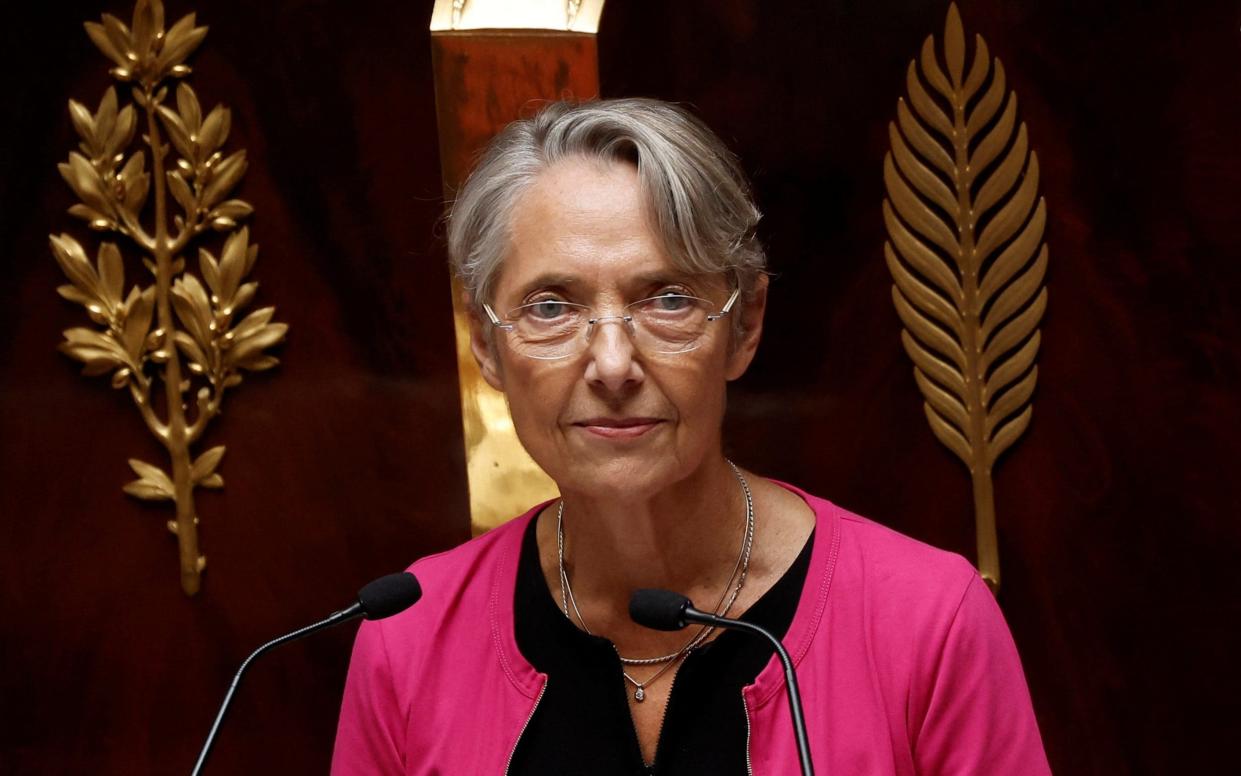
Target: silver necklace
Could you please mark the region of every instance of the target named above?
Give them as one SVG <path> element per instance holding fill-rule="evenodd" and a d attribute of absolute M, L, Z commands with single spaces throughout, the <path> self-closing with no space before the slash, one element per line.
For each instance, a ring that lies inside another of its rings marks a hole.
<path fill-rule="evenodd" d="M 741 485 L 745 497 L 746 511 L 741 548 L 736 563 L 713 611 L 719 616 L 725 616 L 735 603 L 747 577 L 754 535 L 754 514 L 752 494 L 744 477 L 733 462 L 727 461 Z M 645 698 L 645 688 L 655 681 L 695 649 L 710 636 L 714 629 L 703 625 L 679 650 L 662 656 L 649 658 L 627 658 L 617 653 L 622 665 L 663 665 L 655 674 L 640 682 L 622 668 L 622 674 L 626 681 L 633 685 L 635 702 L 643 702 Z M 584 631 L 590 635 L 595 635 L 584 619 L 574 596 L 564 561 L 563 500 L 560 501 L 557 512 L 557 534 L 558 568 L 561 585 L 562 611 L 571 622 L 570 607 Z"/>

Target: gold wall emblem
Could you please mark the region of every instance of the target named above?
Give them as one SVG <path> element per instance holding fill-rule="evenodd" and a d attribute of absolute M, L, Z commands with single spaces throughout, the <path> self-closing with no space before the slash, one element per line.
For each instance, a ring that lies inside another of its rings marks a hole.
<path fill-rule="evenodd" d="M 184 62 L 208 33 L 189 13 L 165 31 L 161 0 L 138 0 L 130 27 L 110 14 L 84 26 L 91 40 L 115 66 L 110 71 L 134 102 L 125 105 L 115 86 L 108 88 L 95 112 L 71 99 L 68 111 L 82 143 L 58 169 L 81 201 L 69 210 L 95 230 L 121 239 L 100 242 L 94 264 L 81 244 L 67 233 L 50 237 L 52 253 L 71 283 L 58 287 L 60 296 L 83 306 L 94 326 L 68 329 L 59 350 L 84 364 L 85 376 L 111 375 L 112 388 L 127 390 L 146 425 L 168 452 L 170 470 L 134 459 L 128 460 L 138 479 L 124 486 L 124 492 L 143 500 L 175 502 L 176 517 L 166 525 L 178 538 L 182 589 L 188 596 L 197 593 L 206 560 L 199 549 L 193 489 L 223 487 L 218 468 L 226 448 L 219 445 L 192 457 L 191 449 L 221 409 L 225 393 L 242 382 L 242 372 L 270 369 L 279 361 L 265 350 L 285 339 L 287 325 L 272 322 L 274 307 L 250 310 L 259 284 L 249 278 L 259 251 L 239 224 L 253 209 L 240 199 L 226 199 L 247 170 L 245 150 L 225 154 L 223 148 L 229 134 L 230 110 L 221 104 L 204 114 L 193 89 L 181 80 L 192 72 Z M 155 282 L 125 287 L 125 255 L 140 257 Z M 225 234 L 218 258 L 202 244 L 211 233 Z M 197 245 L 199 277 L 187 270 L 185 255 L 192 245 Z"/>
<path fill-rule="evenodd" d="M 1000 59 L 991 59 L 984 38 L 975 35 L 974 55 L 967 72 L 966 37 L 955 3 L 948 10 L 942 49 L 938 52 L 930 35 L 907 73 L 908 102 L 898 99 L 897 121 L 889 125 L 891 148 L 883 163 L 888 197 L 882 209 L 890 240 L 883 248 L 894 282 L 892 297 L 903 325 L 902 342 L 914 365 L 914 378 L 925 400 L 925 414 L 935 436 L 968 466 L 973 481 L 979 570 L 994 591 L 1000 581 L 991 472 L 999 456 L 1025 432 L 1032 415 L 1031 399 L 1039 373 L 1034 361 L 1040 346 L 1039 325 L 1048 302 L 1044 279 L 1049 254 L 1043 238 L 1047 210 L 1038 192 L 1038 157 L 1029 147 L 1026 125 L 1017 123 L 1017 97 L 1007 86 Z"/>

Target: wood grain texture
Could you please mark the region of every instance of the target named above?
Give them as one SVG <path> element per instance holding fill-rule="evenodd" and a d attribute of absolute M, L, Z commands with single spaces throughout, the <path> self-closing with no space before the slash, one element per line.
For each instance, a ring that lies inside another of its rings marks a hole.
<path fill-rule="evenodd" d="M 212 38 L 195 67 L 200 98 L 234 107 L 233 137 L 251 156 L 242 195 L 257 208 L 251 234 L 264 245 L 264 295 L 291 325 L 279 378 L 248 382 L 248 394 L 218 422 L 231 459 L 263 461 L 259 472 L 229 470 L 227 490 L 202 495 L 217 522 L 205 530 L 215 558 L 196 601 L 169 585 L 170 542 L 115 487 L 129 471 L 110 451 L 126 444 L 144 461 L 154 456 L 120 396 L 84 383 L 54 344 L 78 313 L 50 294 L 61 281 L 44 236 L 63 227 L 72 196 L 50 170 L 75 138 L 63 101 L 95 99 L 107 87 L 80 22 L 129 7 L 73 0 L 28 7 L 22 23 L 0 28 L 0 92 L 11 107 L 0 131 L 0 261 L 10 274 L 0 289 L 0 659 L 0 773 L 187 773 L 232 671 L 257 643 L 320 616 L 365 580 L 469 536 L 448 277 L 434 230 L 442 205 L 426 8 L 396 3 L 250 3 L 216 0 L 197 9 Z M 1010 454 L 997 502 L 1005 579 L 1001 602 L 1020 650 L 1056 774 L 1218 773 L 1230 767 L 1238 717 L 1241 587 L 1234 571 L 1241 544 L 1236 466 L 1241 459 L 1241 225 L 1236 216 L 1241 174 L 1237 9 L 1229 2 L 965 2 L 961 13 L 1002 57 L 1039 155 L 1056 301 L 1043 322 L 1037 420 Z M 626 0 L 607 5 L 598 44 L 604 95 L 651 95 L 690 103 L 743 159 L 766 215 L 761 230 L 775 268 L 764 340 L 752 369 L 731 393 L 725 443 L 738 463 L 793 482 L 927 542 L 971 555 L 970 495 L 953 455 L 928 434 L 888 296 L 892 281 L 882 256 L 882 157 L 910 55 L 943 20 L 943 1 L 791 3 Z M 342 629 L 266 657 L 246 682 L 211 763 L 218 773 L 325 772 L 352 632 Z M 266 441 L 276 437 L 293 453 L 273 456 Z M 235 412 L 247 435 L 228 433 Z"/>
<path fill-rule="evenodd" d="M 1040 164 L 1040 188 L 1048 203 L 1044 238 L 1054 253 L 1046 281 L 1056 295 L 1042 322 L 1036 420 L 1003 462 L 996 502 L 1005 579 L 999 599 L 1021 652 L 1053 770 L 1056 774 L 1219 772 L 1232 766 L 1231 739 L 1241 724 L 1234 700 L 1241 687 L 1230 658 L 1240 650 L 1241 585 L 1232 571 L 1241 552 L 1241 496 L 1232 473 L 1241 459 L 1241 319 L 1234 302 L 1241 294 L 1241 231 L 1235 191 L 1241 190 L 1241 101 L 1220 96 L 1241 94 L 1236 7 L 1224 2 L 1146 4 L 1139 13 L 1117 2 L 966 2 L 959 5 L 969 31 L 981 33 L 1002 62 Z M 645 94 L 689 103 L 726 139 L 754 180 L 774 271 L 763 341 L 752 369 L 731 391 L 725 443 L 737 462 L 791 481 L 917 538 L 973 557 L 971 492 L 954 455 L 929 434 L 889 300 L 892 280 L 883 257 L 882 166 L 894 98 L 905 90 L 908 63 L 929 32 L 941 30 L 948 2 L 694 3 L 633 2 L 609 5 L 600 32 L 600 70 L 604 95 Z"/>
<path fill-rule="evenodd" d="M 65 2 L 33 9 L 21 39 L 3 32 L 6 74 L 20 52 L 40 58 L 40 73 L 5 81 L 3 93 L 23 107 L 5 120 L 0 230 L 8 282 L 2 285 L 0 356 L 0 635 L 0 773 L 188 773 L 237 664 L 258 644 L 340 609 L 364 582 L 470 537 L 447 269 L 434 229 L 442 210 L 425 8 L 417 4 L 168 3 L 171 17 L 194 10 L 212 42 L 194 59 L 194 88 L 205 106 L 226 101 L 233 109 L 230 141 L 248 150 L 250 168 L 237 194 L 256 206 L 250 236 L 262 245 L 260 294 L 291 327 L 278 373 L 246 380 L 244 400 L 229 404 L 202 441 L 204 450 L 226 442 L 225 490 L 199 492 L 203 536 L 212 557 L 199 596 L 187 601 L 177 587 L 175 541 L 162 527 L 168 511 L 139 504 L 119 491 L 132 474 L 124 459 L 159 460 L 160 450 L 135 419 L 128 396 L 82 380 L 76 365 L 54 350 L 62 330 L 81 323 L 81 309 L 54 296 L 63 276 L 46 247 L 46 234 L 74 226 L 65 211 L 75 199 L 54 168 L 77 140 L 64 101 L 96 102 L 106 87 L 106 63 L 82 32 L 82 22 L 105 12 L 126 15 L 132 3 Z M 208 766 L 208 773 L 325 773 L 355 626 L 346 626 L 269 654 L 249 672 Z"/>

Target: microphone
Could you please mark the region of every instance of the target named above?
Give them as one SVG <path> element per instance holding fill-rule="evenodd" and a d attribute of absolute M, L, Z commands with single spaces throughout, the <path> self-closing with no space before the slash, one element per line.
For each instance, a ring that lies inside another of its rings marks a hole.
<path fill-rule="evenodd" d="M 813 768 L 797 678 L 791 659 L 780 640 L 765 628 L 746 621 L 722 617 L 695 609 L 689 598 L 669 590 L 657 589 L 639 589 L 632 594 L 629 607 L 630 618 L 637 624 L 657 630 L 670 631 L 680 630 L 693 623 L 719 628 L 739 630 L 760 635 L 773 645 L 783 665 L 788 698 L 799 755 L 802 775 L 813 776 Z"/>
<path fill-rule="evenodd" d="M 340 610 L 317 622 L 263 644 L 244 660 L 235 675 L 209 733 L 192 772 L 192 776 L 200 774 L 242 677 L 249 666 L 256 658 L 275 647 L 356 618 L 360 616 L 368 620 L 379 620 L 400 613 L 418 601 L 423 593 L 421 587 L 414 574 L 402 572 L 383 576 L 367 584 L 358 592 L 356 602 L 344 609 Z"/>

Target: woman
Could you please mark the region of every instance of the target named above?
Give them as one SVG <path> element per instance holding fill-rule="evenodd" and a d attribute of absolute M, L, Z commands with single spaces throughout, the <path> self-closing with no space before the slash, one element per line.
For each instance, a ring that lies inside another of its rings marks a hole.
<path fill-rule="evenodd" d="M 633 99 L 550 106 L 498 136 L 452 206 L 449 251 L 473 308 L 473 350 L 486 380 L 506 395 L 521 443 L 559 486 L 561 497 L 457 549 L 414 564 L 427 595 L 405 615 L 361 626 L 347 683 L 333 766 L 334 774 L 796 773 L 798 761 L 779 668 L 769 649 L 739 633 L 651 631 L 630 622 L 626 608 L 633 589 L 652 586 L 679 591 L 703 608 L 761 623 L 781 636 L 796 661 L 816 766 L 821 773 L 1047 773 L 1047 767 L 1015 648 L 992 596 L 964 559 L 929 548 L 798 490 L 745 472 L 723 457 L 721 435 L 726 383 L 744 374 L 758 346 L 767 296 L 764 254 L 754 235 L 759 215 L 738 165 L 716 137 L 686 111 L 654 101 Z"/>

